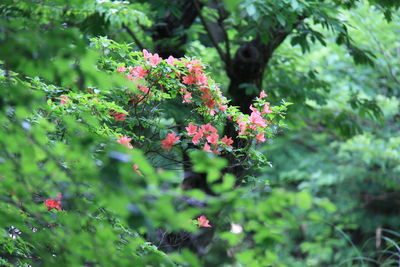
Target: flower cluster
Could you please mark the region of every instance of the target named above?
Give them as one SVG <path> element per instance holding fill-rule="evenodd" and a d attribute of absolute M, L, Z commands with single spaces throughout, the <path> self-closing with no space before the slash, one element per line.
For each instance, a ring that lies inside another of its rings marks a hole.
<path fill-rule="evenodd" d="M 182 103 L 192 105 L 195 110 L 207 120 L 218 115 L 218 119 L 231 119 L 236 125 L 238 137 L 253 138 L 258 142 L 265 142 L 267 130 L 272 123 L 269 114 L 273 113 L 268 102 L 266 102 L 267 95 L 263 90 L 250 108 L 251 114 L 247 115 L 240 112 L 237 108 L 228 106 L 228 101 L 222 94 L 220 89 L 214 81 L 206 75 L 204 66 L 201 61 L 189 58 L 184 58 L 178 59 L 171 56 L 164 60 L 157 54 L 153 54 L 144 49 L 141 54 L 137 54 L 139 59 L 133 63 L 134 67 L 129 67 L 121 66 L 117 67 L 117 71 L 126 74 L 129 80 L 140 80 L 138 87 L 138 92 L 130 96 L 129 103 L 134 104 L 138 104 L 143 102 L 148 103 L 153 100 L 159 100 L 166 96 L 171 99 L 179 94 L 182 98 Z M 187 131 L 186 135 L 194 145 L 199 146 L 205 151 L 219 154 L 224 150 L 231 150 L 233 142 L 231 137 L 225 136 L 221 138 L 218 134 L 216 128 L 209 123 L 201 125 L 189 124 L 186 128 Z M 181 138 L 175 133 L 169 133 L 161 142 L 161 147 L 169 151 Z M 125 119 L 125 116 L 121 114 L 115 114 L 116 121 Z M 217 120 L 212 119 L 212 121 L 217 122 Z"/>
<path fill-rule="evenodd" d="M 251 104 L 250 109 L 252 111 L 250 115 L 246 115 L 242 114 L 236 117 L 236 122 L 238 126 L 239 132 L 239 136 L 254 136 L 258 142 L 265 142 L 265 130 L 268 126 L 268 124 L 264 117 L 265 115 L 274 112 L 270 108 L 270 104 L 263 99 L 267 97 L 264 91 L 262 91 L 256 103 L 259 107 L 262 107 L 262 111 L 252 106 Z"/>
<path fill-rule="evenodd" d="M 125 121 L 126 119 L 127 114 L 118 112 L 112 112 L 111 110 L 110 115 L 114 117 L 115 121 Z"/>
<path fill-rule="evenodd" d="M 217 129 L 209 123 L 197 126 L 191 123 L 186 127 L 187 135 L 192 138 L 192 144 L 198 145 L 199 143 L 203 143 L 203 150 L 207 152 L 212 152 L 216 154 L 220 154 L 220 148 L 232 147 L 233 140 L 225 135 L 221 140 L 219 136 Z"/>
<path fill-rule="evenodd" d="M 211 228 L 212 227 L 209 223 L 209 220 L 205 217 L 207 216 L 202 215 L 201 216 L 197 218 L 197 222 L 199 227 L 207 227 Z"/>
<path fill-rule="evenodd" d="M 62 196 L 63 195 L 59 194 L 57 199 L 46 199 L 45 204 L 45 205 L 48 209 L 49 211 L 53 209 L 62 210 L 61 204 L 61 200 Z"/>
<path fill-rule="evenodd" d="M 181 139 L 174 133 L 169 133 L 165 139 L 161 141 L 162 145 L 162 148 L 164 148 L 170 151 L 173 145 Z"/>
<path fill-rule="evenodd" d="M 133 149 L 133 147 L 130 142 L 131 142 L 132 138 L 129 138 L 125 136 L 120 137 L 117 141 L 117 143 L 119 143 L 126 147 L 130 149 Z"/>

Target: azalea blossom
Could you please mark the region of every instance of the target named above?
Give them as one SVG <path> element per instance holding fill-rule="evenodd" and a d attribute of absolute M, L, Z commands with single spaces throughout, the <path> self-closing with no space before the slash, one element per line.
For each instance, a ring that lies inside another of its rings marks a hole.
<path fill-rule="evenodd" d="M 157 53 L 155 54 L 149 58 L 150 62 L 151 65 L 156 66 L 162 61 L 162 59 Z"/>
<path fill-rule="evenodd" d="M 162 144 L 162 148 L 164 148 L 170 151 L 172 147 L 180 138 L 174 133 L 169 133 L 165 139 L 161 141 Z"/>
<path fill-rule="evenodd" d="M 201 141 L 199 141 L 202 137 L 203 139 L 203 132 L 200 128 L 197 133 L 196 132 L 192 139 L 193 144 L 197 144 Z"/>
<path fill-rule="evenodd" d="M 205 217 L 207 216 L 202 215 L 201 216 L 197 218 L 198 224 L 199 222 L 199 227 L 211 227 L 209 228 L 213 227 L 209 224 L 209 220 Z"/>
<path fill-rule="evenodd" d="M 208 84 L 207 80 L 208 82 L 208 77 L 206 75 L 202 74 L 201 75 L 197 75 L 196 78 L 196 83 L 199 85 L 206 85 Z"/>
<path fill-rule="evenodd" d="M 207 142 L 204 144 L 203 151 L 208 152 L 212 152 L 209 144 Z"/>
<path fill-rule="evenodd" d="M 201 72 L 203 68 L 201 64 L 202 64 L 201 61 L 195 60 L 191 60 L 191 61 L 185 64 L 189 71 L 190 72 L 198 74 L 201 73 Z"/>
<path fill-rule="evenodd" d="M 119 72 L 125 72 L 126 70 L 125 66 L 120 66 L 122 67 L 118 67 L 117 70 Z"/>
<path fill-rule="evenodd" d="M 207 135 L 209 135 L 205 133 L 212 133 L 216 134 L 217 132 L 216 128 L 215 128 L 209 123 L 206 124 L 201 126 L 202 129 L 205 134 Z"/>
<path fill-rule="evenodd" d="M 133 147 L 130 143 L 130 142 L 132 139 L 125 136 L 121 137 L 117 140 L 117 143 L 119 143 L 130 149 L 133 149 Z"/>
<path fill-rule="evenodd" d="M 131 74 L 138 78 L 145 78 L 148 73 L 148 71 L 141 66 L 137 66 L 137 67 L 132 68 L 130 71 Z"/>
<path fill-rule="evenodd" d="M 229 147 L 233 147 L 231 146 L 233 143 L 232 137 L 231 139 L 229 136 L 229 138 L 225 135 L 221 140 L 223 143 Z"/>
<path fill-rule="evenodd" d="M 265 138 L 264 133 L 263 133 L 256 135 L 256 139 L 258 143 L 263 142 L 265 142 Z"/>
<path fill-rule="evenodd" d="M 262 113 L 264 114 L 268 114 L 273 112 L 270 110 L 270 106 L 269 103 L 266 103 L 264 106 Z"/>
<path fill-rule="evenodd" d="M 60 99 L 61 99 L 60 104 L 63 105 L 67 104 L 69 99 L 69 97 L 67 96 L 61 96 Z"/>
<path fill-rule="evenodd" d="M 143 55 L 145 59 L 149 60 L 151 65 L 155 66 L 159 64 L 162 60 L 162 59 L 157 53 L 153 55 L 154 54 L 149 53 L 146 49 L 143 49 Z"/>
<path fill-rule="evenodd" d="M 145 49 L 143 49 L 143 52 L 142 50 L 145 59 L 147 59 L 153 55 L 150 53 Z"/>
<path fill-rule="evenodd" d="M 207 138 L 206 138 L 208 142 L 212 144 L 216 144 L 219 138 L 218 134 L 214 133 L 210 134 L 212 135 L 207 136 Z"/>
<path fill-rule="evenodd" d="M 112 112 L 111 115 L 114 116 L 116 122 L 117 121 L 125 121 L 126 119 L 127 114 L 118 112 Z"/>
<path fill-rule="evenodd" d="M 179 60 L 173 57 L 174 56 L 170 56 L 165 60 L 169 65 L 174 66 L 175 65 L 174 61 L 178 61 Z"/>
<path fill-rule="evenodd" d="M 263 98 L 267 97 L 267 95 L 264 91 L 264 90 L 260 92 L 260 94 L 259 98 Z"/>
<path fill-rule="evenodd" d="M 196 134 L 198 127 L 196 126 L 191 123 L 185 128 L 187 131 L 188 135 L 192 135 Z"/>
<path fill-rule="evenodd" d="M 191 101 L 192 97 L 190 92 L 186 93 L 184 96 L 183 94 L 183 99 L 182 103 L 191 103 Z"/>
<path fill-rule="evenodd" d="M 184 84 L 192 85 L 193 84 L 196 82 L 196 77 L 192 74 L 191 74 L 184 76 L 182 79 Z"/>
<path fill-rule="evenodd" d="M 252 112 L 250 116 L 251 122 L 252 123 L 261 127 L 265 127 L 267 126 L 265 121 L 260 114 L 256 112 Z"/>
<path fill-rule="evenodd" d="M 62 210 L 61 204 L 61 200 L 62 196 L 61 194 L 58 194 L 58 199 L 48 199 L 45 201 L 45 205 L 48 209 L 49 211 L 53 209 Z"/>

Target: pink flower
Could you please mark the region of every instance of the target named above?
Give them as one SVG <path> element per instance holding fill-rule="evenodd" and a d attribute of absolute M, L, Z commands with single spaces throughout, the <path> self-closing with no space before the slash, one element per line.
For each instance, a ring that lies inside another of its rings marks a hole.
<path fill-rule="evenodd" d="M 204 144 L 203 151 L 208 152 L 212 152 L 208 143 L 207 142 Z"/>
<path fill-rule="evenodd" d="M 183 96 L 183 99 L 182 103 L 191 103 L 192 96 L 190 92 L 186 92 Z"/>
<path fill-rule="evenodd" d="M 125 136 L 121 137 L 117 140 L 117 143 L 119 143 L 130 149 L 133 149 L 133 147 L 130 143 L 130 142 L 132 139 Z"/>
<path fill-rule="evenodd" d="M 207 136 L 207 138 L 206 138 L 208 142 L 212 144 L 216 144 L 219 138 L 218 134 L 214 133 L 210 134 L 212 135 Z"/>
<path fill-rule="evenodd" d="M 196 81 L 198 85 L 203 85 L 201 84 L 207 85 L 208 77 L 206 75 L 202 74 L 201 75 L 197 75 L 196 77 Z"/>
<path fill-rule="evenodd" d="M 256 113 L 259 114 L 261 113 L 251 105 L 250 104 L 250 109 L 251 111 Z"/>
<path fill-rule="evenodd" d="M 215 128 L 209 123 L 206 124 L 201 126 L 202 129 L 205 134 L 208 135 L 205 133 L 212 133 L 216 134 L 217 132 L 216 128 Z"/>
<path fill-rule="evenodd" d="M 138 87 L 140 91 L 141 91 L 147 95 L 151 92 L 150 91 L 149 88 L 148 88 L 144 86 L 139 85 Z"/>
<path fill-rule="evenodd" d="M 197 218 L 198 224 L 199 222 L 199 227 L 211 227 L 209 228 L 213 227 L 209 224 L 209 220 L 203 215 L 201 215 L 201 216 Z"/>
<path fill-rule="evenodd" d="M 148 71 L 141 66 L 137 66 L 137 67 L 132 68 L 130 71 L 131 74 L 138 78 L 145 78 L 148 72 Z"/>
<path fill-rule="evenodd" d="M 172 56 L 170 56 L 165 60 L 169 65 L 173 66 L 176 64 L 173 62 L 178 60 Z"/>
<path fill-rule="evenodd" d="M 165 139 L 161 141 L 162 145 L 162 148 L 166 148 L 169 152 L 170 151 L 172 147 L 180 138 L 175 135 L 177 134 L 173 133 L 169 133 Z"/>
<path fill-rule="evenodd" d="M 155 54 L 149 58 L 150 62 L 151 65 L 155 66 L 159 64 L 162 60 L 162 59 L 157 53 Z"/>
<path fill-rule="evenodd" d="M 260 114 L 256 112 L 252 112 L 250 116 L 251 122 L 252 123 L 257 125 L 261 127 L 265 127 L 267 126 L 265 122 L 265 121 Z"/>
<path fill-rule="evenodd" d="M 125 72 L 126 70 L 125 66 L 120 66 L 122 67 L 118 67 L 117 70 L 119 72 Z"/>
<path fill-rule="evenodd" d="M 187 130 L 188 135 L 192 135 L 196 134 L 198 128 L 196 128 L 198 127 L 190 123 L 185 129 Z"/>
<path fill-rule="evenodd" d="M 223 105 L 219 104 L 219 110 L 222 111 L 226 111 L 227 109 L 227 105 Z"/>
<path fill-rule="evenodd" d="M 257 135 L 256 134 L 257 143 L 264 142 L 265 142 L 265 140 L 264 133 L 262 133 Z"/>
<path fill-rule="evenodd" d="M 147 59 L 151 57 L 153 55 L 146 50 L 147 49 L 143 49 L 143 52 L 142 50 L 145 59 Z"/>
<path fill-rule="evenodd" d="M 271 109 L 270 111 L 270 107 L 269 103 L 266 103 L 264 106 L 264 108 L 262 112 L 264 114 L 272 113 Z"/>
<path fill-rule="evenodd" d="M 60 99 L 61 99 L 60 104 L 63 105 L 67 104 L 69 99 L 69 97 L 67 96 L 61 96 Z"/>
<path fill-rule="evenodd" d="M 221 140 L 223 143 L 229 147 L 233 147 L 231 146 L 233 143 L 232 137 L 231 139 L 229 136 L 229 138 L 225 135 Z"/>
<path fill-rule="evenodd" d="M 259 98 L 263 98 L 267 97 L 267 94 L 263 91 L 261 91 L 260 94 Z"/>
<path fill-rule="evenodd" d="M 203 136 L 203 132 L 200 128 L 199 130 L 194 136 L 192 139 L 193 144 L 197 144 L 201 141 L 199 141 Z"/>
<path fill-rule="evenodd" d="M 196 60 L 193 60 L 185 64 L 189 71 L 190 72 L 198 74 L 202 71 L 203 68 L 200 61 Z"/>

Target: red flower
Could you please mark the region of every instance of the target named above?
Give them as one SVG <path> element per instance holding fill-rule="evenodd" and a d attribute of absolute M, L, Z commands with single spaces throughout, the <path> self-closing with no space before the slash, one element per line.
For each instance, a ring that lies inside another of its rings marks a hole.
<path fill-rule="evenodd" d="M 203 68 L 200 61 L 196 60 L 193 60 L 185 64 L 189 71 L 189 72 L 193 72 L 196 73 L 196 74 L 201 72 Z"/>
<path fill-rule="evenodd" d="M 201 141 L 199 141 L 203 136 L 203 132 L 200 128 L 199 130 L 194 136 L 192 139 L 193 144 L 197 144 Z"/>
<path fill-rule="evenodd" d="M 169 152 L 170 151 L 172 147 L 180 138 L 175 135 L 177 134 L 173 133 L 169 133 L 165 139 L 161 141 L 162 145 L 162 148 L 166 148 Z"/>
<path fill-rule="evenodd" d="M 61 204 L 61 200 L 62 196 L 61 194 L 58 194 L 58 199 L 48 199 L 45 201 L 45 205 L 48 209 L 49 211 L 53 209 L 62 210 Z"/>
<path fill-rule="evenodd" d="M 256 135 L 256 138 L 258 143 L 262 142 L 266 142 L 265 141 L 264 133 L 260 133 L 262 134 Z"/>
<path fill-rule="evenodd" d="M 194 84 L 196 80 L 196 77 L 194 75 L 190 74 L 188 75 L 183 77 L 183 83 L 190 85 Z"/>
<path fill-rule="evenodd" d="M 199 227 L 211 227 L 209 228 L 213 227 L 209 224 L 209 220 L 207 220 L 207 218 L 203 215 L 201 215 L 201 216 L 197 218 L 198 224 L 199 222 Z"/>
<path fill-rule="evenodd" d="M 260 94 L 259 98 L 262 98 L 267 97 L 267 94 L 263 91 L 261 91 Z"/>
<path fill-rule="evenodd" d="M 147 74 L 148 73 L 146 69 L 145 70 L 142 66 L 139 66 L 132 68 L 130 72 L 133 75 L 138 78 L 145 78 L 145 77 Z"/>
<path fill-rule="evenodd" d="M 214 133 L 213 133 L 206 138 L 208 142 L 212 144 L 216 144 L 219 138 L 218 134 Z"/>
<path fill-rule="evenodd" d="M 118 112 L 112 112 L 111 115 L 114 116 L 116 122 L 117 121 L 125 121 L 126 119 L 127 114 Z"/>
<path fill-rule="evenodd" d="M 206 75 L 202 74 L 201 75 L 197 75 L 196 77 L 196 81 L 198 85 L 205 84 L 203 85 L 207 85 L 208 77 Z"/>
<path fill-rule="evenodd" d="M 130 143 L 130 142 L 132 139 L 125 136 L 121 137 L 116 141 L 119 143 L 130 149 L 133 149 L 133 147 Z"/>
<path fill-rule="evenodd" d="M 231 145 L 233 142 L 232 138 L 229 138 L 225 135 L 221 140 L 224 144 L 230 147 L 232 147 Z"/>
<path fill-rule="evenodd" d="M 187 130 L 188 135 L 192 135 L 196 134 L 197 130 L 197 126 L 194 125 L 190 123 L 185 129 Z"/>
<path fill-rule="evenodd" d="M 208 135 L 208 133 L 211 133 L 216 134 L 217 132 L 216 128 L 215 128 L 209 123 L 206 124 L 201 126 L 202 129 L 205 134 Z"/>

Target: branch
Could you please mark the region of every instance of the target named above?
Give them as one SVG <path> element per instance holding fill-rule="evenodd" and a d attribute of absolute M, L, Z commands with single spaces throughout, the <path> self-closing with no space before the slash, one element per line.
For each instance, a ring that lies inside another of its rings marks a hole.
<path fill-rule="evenodd" d="M 197 0 L 193 0 L 194 3 L 197 10 L 199 14 L 199 17 L 210 39 L 214 47 L 216 48 L 219 55 L 222 60 L 227 64 L 227 57 L 226 55 L 218 45 L 217 41 L 215 39 L 211 33 L 211 31 L 209 27 L 201 13 L 200 7 Z"/>
<path fill-rule="evenodd" d="M 141 50 L 145 49 L 144 48 L 143 44 L 140 41 L 132 30 L 125 24 L 122 25 L 122 26 L 132 38 L 136 44 L 139 48 Z"/>
<path fill-rule="evenodd" d="M 231 59 L 232 61 L 230 50 L 230 43 L 228 35 L 223 23 L 223 16 L 221 7 L 219 5 L 218 10 L 219 17 L 218 22 L 218 23 L 222 30 L 224 39 L 225 39 L 226 60 L 227 61 L 226 63 L 229 70 L 231 66 Z"/>

